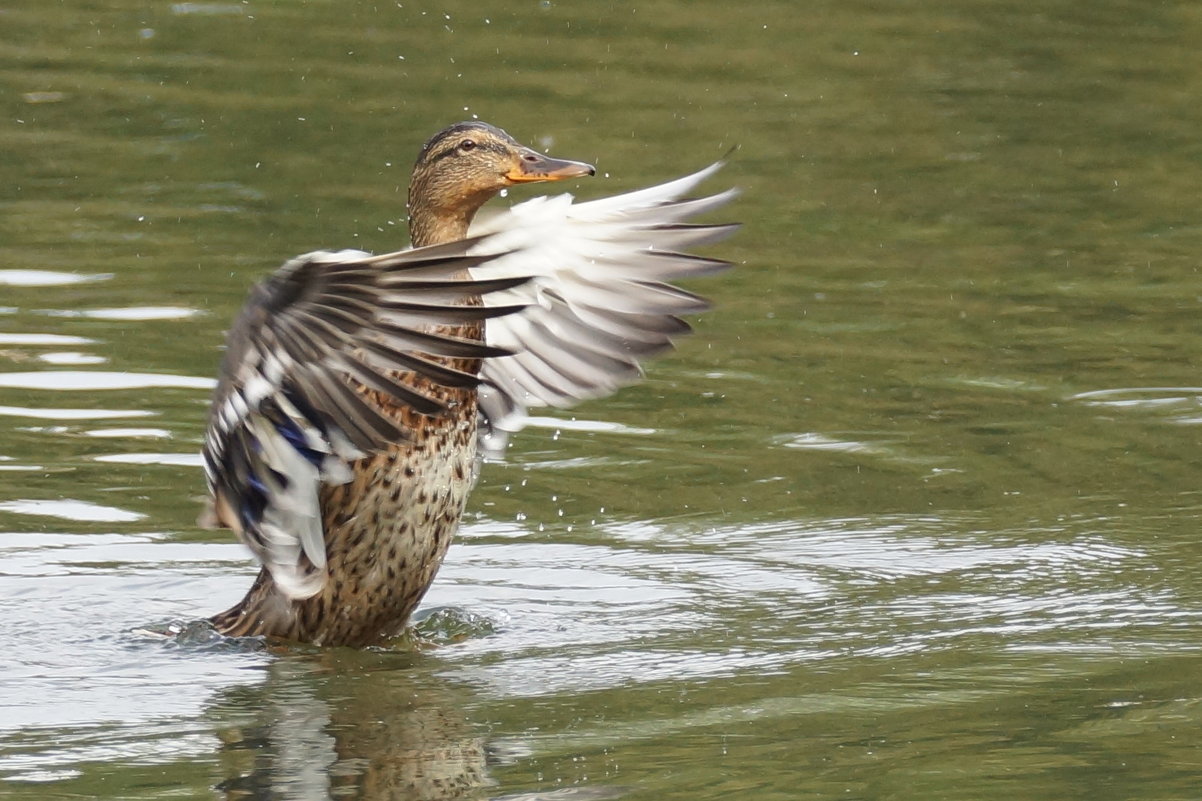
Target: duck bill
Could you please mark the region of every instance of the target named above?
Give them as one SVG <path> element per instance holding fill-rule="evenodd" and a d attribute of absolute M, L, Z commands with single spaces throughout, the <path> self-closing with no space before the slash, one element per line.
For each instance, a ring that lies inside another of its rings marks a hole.
<path fill-rule="evenodd" d="M 557 159 L 530 150 L 524 149 L 521 153 L 520 160 L 517 165 L 510 169 L 506 176 L 509 181 L 516 183 L 554 181 L 595 175 L 595 168 L 588 163 Z"/>

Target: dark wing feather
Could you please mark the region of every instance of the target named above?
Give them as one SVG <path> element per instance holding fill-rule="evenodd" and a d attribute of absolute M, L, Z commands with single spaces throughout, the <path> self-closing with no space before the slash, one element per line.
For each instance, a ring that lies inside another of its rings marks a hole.
<path fill-rule="evenodd" d="M 482 307 L 477 300 L 493 292 L 516 289 L 526 279 L 512 276 L 481 281 L 465 278 L 467 269 L 503 254 L 495 249 L 487 256 L 469 256 L 466 251 L 480 240 L 474 239 L 450 245 L 375 256 L 356 251 L 315 252 L 290 261 L 254 289 L 231 329 L 206 433 L 204 455 L 216 522 L 234 528 L 291 598 L 314 595 L 324 582 L 325 552 L 319 496 L 320 485 L 344 483 L 350 479 L 349 462 L 367 453 L 406 439 L 406 432 L 355 385 L 374 390 L 425 415 L 443 413 L 443 404 L 396 379 L 392 373 L 405 370 L 444 387 L 475 387 L 479 377 L 436 362 L 429 355 L 481 359 L 509 353 L 495 346 L 429 331 L 429 326 L 464 322 L 514 313 L 522 304 Z"/>

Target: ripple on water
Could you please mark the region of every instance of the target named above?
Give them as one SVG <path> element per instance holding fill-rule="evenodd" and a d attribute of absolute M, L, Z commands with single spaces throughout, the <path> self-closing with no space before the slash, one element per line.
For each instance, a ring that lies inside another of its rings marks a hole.
<path fill-rule="evenodd" d="M 214 564 L 246 561 L 242 547 L 171 543 L 162 533 L 119 534 L 94 531 L 88 534 L 7 532 L 0 534 L 0 612 L 10 639 L 2 655 L 5 680 L 0 688 L 0 746 L 7 778 L 23 771 L 56 771 L 92 760 L 121 759 L 131 755 L 154 760 L 212 752 L 212 729 L 200 715 L 216 691 L 262 680 L 262 674 L 248 669 L 268 664 L 269 656 L 249 648 L 211 649 L 182 646 L 170 639 L 144 633 L 157 620 L 203 613 L 229 596 L 226 580 L 214 579 Z"/>
<path fill-rule="evenodd" d="M 1093 407 L 1123 411 L 1145 412 L 1162 416 L 1175 423 L 1191 425 L 1202 423 L 1202 414 L 1198 414 L 1202 406 L 1202 387 L 1134 387 L 1089 391 L 1070 396 L 1069 400 Z"/>
<path fill-rule="evenodd" d="M 944 465 L 949 461 L 948 457 L 907 453 L 904 443 L 883 438 L 873 439 L 868 436 L 838 436 L 814 432 L 775 434 L 770 441 L 773 446 L 791 450 L 814 451 L 853 455 L 857 457 L 876 459 L 880 461 L 931 467 L 932 472 L 941 472 L 953 469 Z M 866 432 L 851 432 L 858 434 Z"/>
<path fill-rule="evenodd" d="M 776 435 L 773 439 L 773 444 L 790 449 L 829 451 L 849 453 L 882 454 L 887 450 L 879 446 L 866 442 L 836 438 L 814 432 Z"/>
<path fill-rule="evenodd" d="M 8 416 L 52 420 L 83 420 L 133 418 L 154 416 L 154 412 L 143 410 L 117 409 L 40 408 L 0 406 L 0 416 Z"/>
<path fill-rule="evenodd" d="M 86 436 L 97 438 L 167 438 L 171 436 L 171 432 L 166 429 L 158 428 L 105 428 L 88 430 L 81 432 Z"/>
<path fill-rule="evenodd" d="M 105 357 L 78 352 L 64 352 L 45 353 L 38 356 L 38 360 L 52 365 L 77 366 L 102 364 L 108 361 Z"/>
<path fill-rule="evenodd" d="M 952 649 L 1021 653 L 1053 650 L 1076 631 L 1088 632 L 1103 650 L 1174 614 L 1187 624 L 1199 622 L 1168 594 L 1130 584 L 1118 569 L 1145 557 L 1140 550 L 1118 547 L 1099 533 L 1100 520 L 1077 519 L 1040 530 L 1000 528 L 968 516 L 913 515 L 795 520 L 698 528 L 679 521 L 621 521 L 593 528 L 578 542 L 552 541 L 522 525 L 484 520 L 467 526 L 430 597 L 424 625 L 442 646 L 434 653 L 443 675 L 466 682 L 484 699 L 536 698 L 622 688 L 686 687 L 691 682 L 772 680 L 803 667 L 808 677 L 825 675 L 870 660 L 895 661 Z M 14 636 L 17 669 L 0 694 L 16 693 L 12 720 L 0 723 L 0 745 L 8 731 L 21 739 L 16 771 L 53 773 L 92 759 L 176 759 L 213 750 L 212 730 L 199 716 L 214 695 L 237 685 L 261 681 L 271 655 L 258 649 L 177 637 L 163 642 L 138 632 L 159 618 L 212 612 L 244 590 L 252 572 L 241 547 L 169 542 L 161 534 L 6 534 L 0 537 L 5 573 L 0 574 L 0 608 Z M 752 708 L 724 702 L 703 713 L 647 721 L 674 731 L 723 719 L 838 712 L 884 699 L 914 709 L 971 701 L 980 676 L 968 673 L 961 688 L 941 673 L 944 689 L 859 686 L 853 695 L 814 694 L 756 700 Z M 136 683 L 140 691 L 133 703 L 94 690 L 97 674 L 112 684 Z M 45 705 L 24 698 L 50 698 Z"/>
<path fill-rule="evenodd" d="M 91 338 L 68 335 L 41 333 L 0 333 L 0 345 L 11 345 L 34 346 L 44 345 L 52 346 L 95 344 L 97 340 Z"/>
<path fill-rule="evenodd" d="M 1147 558 L 1143 551 L 1116 545 L 1097 532 L 1105 523 L 1092 519 L 1067 520 L 1034 532 L 1031 527 L 996 529 L 983 520 L 931 515 L 789 521 L 696 530 L 668 521 L 631 521 L 599 527 L 586 536 L 592 544 L 550 543 L 537 536 L 516 537 L 508 525 L 476 523 L 469 527 L 431 594 L 435 602 L 503 609 L 510 618 L 494 636 L 460 644 L 452 656 L 457 674 L 492 688 L 498 695 L 576 692 L 672 679 L 775 674 L 804 664 L 896 657 L 972 646 L 1002 652 L 1091 636 L 1097 652 L 1109 653 L 1117 641 L 1137 641 L 1174 612 L 1184 624 L 1202 622 L 1202 614 L 1185 608 L 1158 590 L 1131 583 L 1130 571 Z"/>
<path fill-rule="evenodd" d="M 0 455 L 0 471 L 16 472 L 27 471 L 41 471 L 45 470 L 45 466 L 39 465 L 18 463 L 15 457 Z"/>
<path fill-rule="evenodd" d="M 85 274 L 51 271 L 35 270 L 0 270 L 0 285 L 23 287 L 39 287 L 62 286 L 102 281 L 112 279 L 114 274 L 108 273 Z"/>
<path fill-rule="evenodd" d="M 146 515 L 116 507 L 101 505 L 86 501 L 71 499 L 18 499 L 0 502 L 0 512 L 8 512 L 13 514 L 52 517 L 79 522 L 100 522 L 121 523 L 134 522 L 144 519 Z"/>
<path fill-rule="evenodd" d="M 235 3 L 214 3 L 184 2 L 172 4 L 171 9 L 172 13 L 179 16 L 188 15 L 224 15 L 243 16 L 246 12 L 244 7 Z"/>
<path fill-rule="evenodd" d="M 188 307 L 162 306 L 153 307 L 133 307 L 90 309 L 38 309 L 35 313 L 53 317 L 62 317 L 117 321 L 134 321 L 138 322 L 185 319 L 205 314 L 202 310 Z"/>
<path fill-rule="evenodd" d="M 195 467 L 203 467 L 203 456 L 197 451 L 196 453 L 134 453 L 101 455 L 94 457 L 94 461 L 104 463 L 148 465 L 165 465 Z"/>
<path fill-rule="evenodd" d="M 634 435 L 653 435 L 660 433 L 657 429 L 636 427 L 613 422 L 577 418 L 575 417 L 562 418 L 534 415 L 526 418 L 525 422 L 528 427 L 548 429 L 557 429 L 597 433 L 608 433 Z"/>
<path fill-rule="evenodd" d="M 158 388 L 181 388 L 212 389 L 216 383 L 215 379 L 198 377 L 164 374 L 127 372 L 89 371 L 42 371 L 5 373 L 0 374 L 0 387 L 45 390 L 120 390 Z"/>

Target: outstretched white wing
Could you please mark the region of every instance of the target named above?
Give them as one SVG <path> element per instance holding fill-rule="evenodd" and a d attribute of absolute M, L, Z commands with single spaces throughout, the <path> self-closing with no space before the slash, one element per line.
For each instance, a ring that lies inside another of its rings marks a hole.
<path fill-rule="evenodd" d="M 512 355 L 488 359 L 482 368 L 479 398 L 482 420 L 480 443 L 483 454 L 497 456 L 504 450 L 507 433 L 520 430 L 530 407 L 567 406 L 584 399 L 603 396 L 640 377 L 640 361 L 672 347 L 673 338 L 691 331 L 680 315 L 701 312 L 709 306 L 703 298 L 672 285 L 671 281 L 714 273 L 730 266 L 727 262 L 686 254 L 683 250 L 717 241 L 731 233 L 737 225 L 689 224 L 684 221 L 722 206 L 735 196 L 735 189 L 692 200 L 684 197 L 722 166 L 721 162 L 672 182 L 608 198 L 574 204 L 571 195 L 538 198 L 520 204 L 473 228 L 472 234 L 487 236 L 469 252 L 478 255 L 509 250 L 509 254 L 490 259 L 471 269 L 474 279 L 532 277 L 520 286 L 490 295 L 486 303 L 527 305 L 523 311 L 486 322 L 486 343 L 512 351 Z"/>

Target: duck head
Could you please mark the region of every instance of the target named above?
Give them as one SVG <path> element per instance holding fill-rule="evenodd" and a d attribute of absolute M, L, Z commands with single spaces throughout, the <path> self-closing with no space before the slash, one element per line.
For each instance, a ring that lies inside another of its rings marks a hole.
<path fill-rule="evenodd" d="M 595 168 L 585 163 L 551 158 L 519 143 L 501 129 L 479 121 L 456 123 L 433 136 L 423 147 L 414 166 L 408 197 L 411 236 L 415 247 L 458 240 L 466 236 L 469 224 L 480 207 L 503 189 L 517 184 L 567 179 L 595 175 Z"/>

